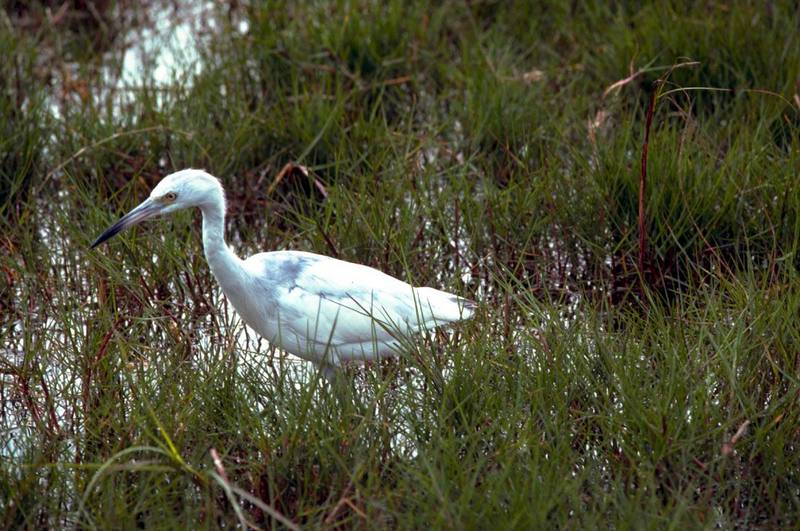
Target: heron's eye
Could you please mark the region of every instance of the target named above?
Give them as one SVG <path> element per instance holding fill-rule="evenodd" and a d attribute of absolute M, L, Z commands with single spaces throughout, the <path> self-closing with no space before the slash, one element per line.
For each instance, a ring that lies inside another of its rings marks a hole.
<path fill-rule="evenodd" d="M 177 197 L 177 194 L 174 192 L 169 192 L 163 196 L 163 200 L 170 202 L 174 201 Z"/>

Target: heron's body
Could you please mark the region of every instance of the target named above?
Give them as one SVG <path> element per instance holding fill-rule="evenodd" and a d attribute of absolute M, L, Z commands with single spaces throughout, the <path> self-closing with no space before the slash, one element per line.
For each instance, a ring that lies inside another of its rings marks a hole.
<path fill-rule="evenodd" d="M 400 353 L 402 338 L 436 327 L 471 317 L 475 306 L 472 301 L 429 287 L 416 287 L 369 267 L 307 252 L 295 251 L 262 252 L 242 261 L 224 242 L 225 201 L 223 189 L 217 179 L 200 170 L 183 170 L 166 177 L 158 184 L 149 198 L 99 237 L 93 247 L 132 224 L 152 216 L 196 205 L 203 213 L 203 244 L 208 263 L 223 292 L 246 323 L 275 346 L 327 368 L 349 360 L 368 361 Z"/>

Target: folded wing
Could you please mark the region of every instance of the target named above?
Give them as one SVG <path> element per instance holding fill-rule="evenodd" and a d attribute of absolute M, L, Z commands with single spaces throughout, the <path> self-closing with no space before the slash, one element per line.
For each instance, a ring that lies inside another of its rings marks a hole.
<path fill-rule="evenodd" d="M 274 318 L 280 321 L 280 334 L 286 338 L 286 334 L 306 341 L 309 348 L 332 347 L 340 351 L 342 357 L 351 358 L 345 350 L 350 346 L 364 351 L 369 344 L 396 348 L 398 336 L 405 336 L 470 317 L 474 310 L 474 302 L 442 291 L 426 287 L 413 287 L 407 283 L 369 267 L 315 254 L 295 251 L 281 251 L 256 255 L 247 260 L 248 267 L 270 287 Z"/>

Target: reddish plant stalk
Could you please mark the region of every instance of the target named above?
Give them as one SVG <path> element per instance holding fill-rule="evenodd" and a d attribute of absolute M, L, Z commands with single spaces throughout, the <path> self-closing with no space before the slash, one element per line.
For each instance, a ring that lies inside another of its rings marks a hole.
<path fill-rule="evenodd" d="M 642 149 L 639 189 L 638 214 L 639 247 L 638 260 L 638 268 L 643 284 L 646 280 L 645 264 L 649 262 L 647 254 L 647 236 L 645 218 L 645 199 L 647 176 L 647 168 L 648 152 L 650 131 L 654 113 L 655 103 L 658 96 L 658 86 L 656 85 L 648 106 L 646 117 L 645 134 Z"/>

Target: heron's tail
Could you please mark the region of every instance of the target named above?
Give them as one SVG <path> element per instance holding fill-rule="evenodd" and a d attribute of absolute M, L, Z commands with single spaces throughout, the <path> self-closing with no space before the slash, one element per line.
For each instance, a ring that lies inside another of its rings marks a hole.
<path fill-rule="evenodd" d="M 478 305 L 474 301 L 449 293 L 428 287 L 421 287 L 415 289 L 418 300 L 417 303 L 421 311 L 425 321 L 433 320 L 438 325 L 469 319 L 472 317 Z"/>

